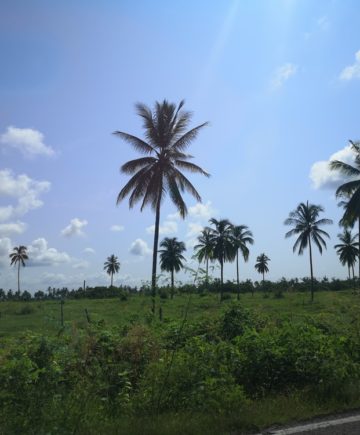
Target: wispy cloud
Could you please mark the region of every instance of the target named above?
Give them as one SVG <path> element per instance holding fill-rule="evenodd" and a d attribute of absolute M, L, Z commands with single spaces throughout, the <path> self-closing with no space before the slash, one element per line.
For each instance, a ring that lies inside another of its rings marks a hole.
<path fill-rule="evenodd" d="M 271 86 L 272 90 L 275 90 L 281 88 L 288 79 L 296 74 L 298 69 L 298 66 L 292 63 L 287 63 L 277 68 L 277 69 L 274 74 L 273 78 L 271 82 Z"/>
<path fill-rule="evenodd" d="M 152 252 L 152 250 L 150 249 L 145 241 L 139 238 L 132 243 L 129 251 L 132 255 L 139 256 L 143 256 L 150 255 Z"/>
<path fill-rule="evenodd" d="M 40 131 L 28 128 L 19 128 L 12 126 L 8 126 L 6 132 L 0 136 L 0 142 L 4 147 L 7 146 L 19 150 L 23 155 L 28 157 L 38 155 L 53 156 L 55 153 L 53 149 L 49 146 L 44 143 L 44 135 Z"/>
<path fill-rule="evenodd" d="M 125 228 L 124 226 L 120 225 L 113 225 L 110 227 L 110 231 L 117 232 L 122 232 Z"/>
<path fill-rule="evenodd" d="M 355 79 L 360 79 L 360 50 L 355 53 L 355 62 L 351 65 L 348 66 L 344 68 L 340 74 L 339 79 L 344 81 L 348 81 L 357 78 Z"/>
<path fill-rule="evenodd" d="M 161 235 L 176 233 L 178 229 L 177 223 L 173 221 L 166 221 L 161 225 L 159 227 L 159 234 L 163 234 Z M 155 225 L 152 225 L 146 228 L 146 232 L 150 234 L 153 234 L 155 230 Z"/>

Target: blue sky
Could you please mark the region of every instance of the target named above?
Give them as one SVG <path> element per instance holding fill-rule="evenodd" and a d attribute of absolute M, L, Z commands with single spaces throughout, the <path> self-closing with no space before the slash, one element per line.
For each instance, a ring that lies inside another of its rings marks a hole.
<path fill-rule="evenodd" d="M 345 277 L 346 271 L 339 263 L 333 248 L 339 230 L 337 223 L 341 215 L 334 197 L 334 189 L 342 180 L 329 172 L 326 163 L 332 155 L 351 162 L 347 139 L 360 139 L 357 104 L 360 90 L 360 9 L 357 0 L 308 1 L 304 0 L 167 2 L 163 1 L 34 1 L 4 0 L 0 7 L 0 288 L 16 288 L 16 271 L 9 267 L 8 255 L 13 247 L 22 244 L 28 246 L 31 260 L 22 274 L 23 287 L 33 290 L 50 286 L 81 286 L 84 278 L 89 285 L 107 284 L 109 280 L 102 268 L 107 256 L 114 254 L 120 258 L 121 270 L 114 283 L 138 284 L 150 278 L 153 216 L 151 211 L 128 210 L 127 204 L 115 205 L 117 195 L 127 178 L 119 173 L 120 165 L 138 155 L 129 146 L 111 134 L 116 129 L 142 136 L 141 122 L 135 113 L 134 104 L 139 101 L 151 106 L 157 100 L 186 101 L 186 108 L 193 111 L 192 126 L 208 120 L 210 124 L 190 147 L 196 162 L 211 173 L 211 178 L 189 176 L 203 197 L 203 207 L 186 197 L 190 212 L 185 222 L 177 219 L 173 205 L 167 199 L 162 210 L 162 235 L 186 241 L 190 258 L 195 237 L 210 217 L 223 217 L 251 227 L 255 240 L 248 263 L 240 265 L 240 279 L 259 279 L 253 267 L 257 256 L 264 251 L 271 259 L 269 279 L 308 276 L 308 256 L 292 255 L 293 240 L 284 240 L 284 220 L 300 201 L 308 201 L 325 206 L 325 216 L 335 221 L 328 229 L 331 239 L 323 256 L 315 254 L 315 276 Z M 226 264 L 225 278 L 235 278 L 235 266 Z M 178 278 L 186 282 L 188 276 L 180 274 Z"/>

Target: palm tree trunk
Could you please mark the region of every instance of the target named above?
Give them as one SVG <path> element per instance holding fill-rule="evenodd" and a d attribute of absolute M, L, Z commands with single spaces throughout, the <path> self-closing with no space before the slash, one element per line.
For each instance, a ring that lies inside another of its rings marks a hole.
<path fill-rule="evenodd" d="M 18 292 L 20 295 L 20 260 L 18 263 Z"/>
<path fill-rule="evenodd" d="M 237 271 L 237 300 L 241 299 L 240 298 L 240 294 L 239 277 L 239 273 L 238 256 L 238 249 L 236 255 Z"/>
<path fill-rule="evenodd" d="M 174 271 L 172 268 L 171 273 L 171 299 L 173 299 L 174 293 Z"/>
<path fill-rule="evenodd" d="M 309 237 L 309 251 L 310 263 L 311 281 L 311 302 L 313 302 L 314 298 L 314 290 L 313 273 L 312 255 L 311 243 L 310 236 Z"/>
<path fill-rule="evenodd" d="M 350 269 L 350 264 L 348 264 L 348 276 L 349 282 L 351 280 Z"/>
<path fill-rule="evenodd" d="M 113 272 L 111 272 L 111 287 L 113 287 Z"/>
<path fill-rule="evenodd" d="M 360 217 L 359 215 L 358 222 L 358 238 L 359 246 L 358 244 L 359 250 L 358 267 L 359 274 L 358 279 L 358 285 L 360 289 Z"/>
<path fill-rule="evenodd" d="M 221 276 L 221 280 L 220 297 L 220 301 L 222 301 L 223 297 L 223 259 L 220 260 Z"/>
<path fill-rule="evenodd" d="M 263 278 L 263 289 L 264 287 L 264 280 L 265 282 L 264 277 L 264 271 L 262 272 Z"/>
<path fill-rule="evenodd" d="M 209 260 L 207 256 L 206 261 L 206 286 L 208 290 L 208 262 Z"/>
<path fill-rule="evenodd" d="M 153 251 L 152 274 L 152 284 L 151 288 L 152 292 L 152 313 L 155 314 L 155 308 L 156 286 L 156 282 L 157 260 L 158 243 L 159 235 L 160 212 L 160 210 L 161 196 L 162 186 L 159 195 L 158 202 L 156 208 L 155 226 L 154 237 Z"/>

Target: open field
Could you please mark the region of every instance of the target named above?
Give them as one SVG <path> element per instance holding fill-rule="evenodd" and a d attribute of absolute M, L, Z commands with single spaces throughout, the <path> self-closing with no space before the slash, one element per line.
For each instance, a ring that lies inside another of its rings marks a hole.
<path fill-rule="evenodd" d="M 275 321 L 280 319 L 297 320 L 309 315 L 320 316 L 333 316 L 332 321 L 338 324 L 347 323 L 350 313 L 360 312 L 360 298 L 349 291 L 337 292 L 317 292 L 314 303 L 309 303 L 309 293 L 285 293 L 283 298 L 275 299 L 272 294 L 266 299 L 262 293 L 248 294 L 241 295 L 240 304 L 247 308 L 254 309 L 260 315 L 266 315 Z M 64 315 L 65 325 L 69 326 L 74 323 L 82 328 L 87 322 L 85 309 L 87 309 L 92 321 L 97 322 L 103 319 L 108 327 L 123 326 L 129 323 L 144 323 L 149 318 L 151 302 L 150 297 L 131 294 L 125 302 L 116 298 L 106 299 L 89 299 L 67 300 L 64 305 Z M 9 337 L 18 335 L 26 331 L 30 331 L 47 335 L 54 335 L 60 330 L 60 302 L 56 300 L 45 301 L 18 302 L 12 301 L 0 302 L 0 337 Z M 208 294 L 204 296 L 194 295 L 176 295 L 174 300 L 157 298 L 157 307 L 162 306 L 164 322 L 172 320 L 181 320 L 189 302 L 187 317 L 189 322 L 203 318 L 210 319 L 224 311 L 231 302 L 236 301 L 236 295 L 233 294 L 231 299 L 220 304 L 218 294 Z M 30 308 L 25 310 L 25 314 L 21 314 L 25 307 Z"/>
<path fill-rule="evenodd" d="M 143 295 L 129 295 L 127 300 L 113 299 L 88 299 L 66 300 L 64 306 L 64 329 L 60 324 L 60 301 L 0 302 L 0 434 L 24 433 L 151 434 L 235 434 L 255 432 L 266 427 L 360 406 L 360 297 L 349 291 L 316 293 L 314 303 L 309 303 L 309 293 L 285 293 L 283 297 L 243 294 L 237 303 L 235 295 L 220 304 L 218 294 L 175 295 L 174 300 L 157 298 L 157 316 L 150 315 L 151 298 Z M 163 312 L 163 322 L 157 317 L 160 305 Z M 90 324 L 86 318 L 85 308 L 89 312 Z"/>

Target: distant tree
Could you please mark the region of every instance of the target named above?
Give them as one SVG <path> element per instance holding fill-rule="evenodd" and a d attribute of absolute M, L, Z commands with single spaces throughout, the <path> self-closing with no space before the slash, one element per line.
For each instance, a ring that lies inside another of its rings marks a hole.
<path fill-rule="evenodd" d="M 230 221 L 226 219 L 219 220 L 212 218 L 209 222 L 215 227 L 211 229 L 211 242 L 213 246 L 213 258 L 219 262 L 221 275 L 220 282 L 221 283 L 220 290 L 220 300 L 223 300 L 223 273 L 224 263 L 227 261 L 233 261 L 236 255 L 234 248 L 232 232 L 232 225 Z"/>
<path fill-rule="evenodd" d="M 336 191 L 336 196 L 345 200 L 340 203 L 344 208 L 344 214 L 341 221 L 344 227 L 354 227 L 356 220 L 358 224 L 358 242 L 360 245 L 360 142 L 354 142 L 350 140 L 350 145 L 354 155 L 354 165 L 337 160 L 330 161 L 330 169 L 339 172 L 349 178 L 348 181 L 339 186 Z M 360 287 L 360 250 L 358 254 L 359 282 Z"/>
<path fill-rule="evenodd" d="M 263 278 L 263 284 L 264 286 L 265 278 L 265 273 L 267 273 L 269 272 L 268 263 L 270 260 L 271 259 L 264 254 L 266 253 L 263 253 L 259 255 L 256 260 L 257 262 L 255 265 L 255 269 L 256 269 L 258 273 L 262 274 Z"/>
<path fill-rule="evenodd" d="M 144 104 L 138 103 L 136 107 L 138 115 L 143 118 L 146 141 L 130 134 L 119 131 L 114 133 L 127 142 L 144 155 L 144 157 L 129 161 L 121 167 L 121 172 L 133 176 L 120 192 L 117 199 L 117 203 L 121 202 L 126 196 L 130 195 L 128 207 L 132 208 L 137 202 L 142 201 L 141 210 L 149 204 L 155 212 L 155 222 L 153 252 L 152 275 L 153 313 L 155 310 L 156 277 L 160 214 L 160 206 L 168 192 L 171 199 L 176 206 L 183 219 L 187 213 L 187 208 L 182 196 L 185 191 L 195 197 L 197 201 L 201 201 L 200 195 L 188 179 L 183 175 L 182 170 L 209 176 L 202 168 L 188 161 L 194 157 L 184 152 L 197 136 L 199 131 L 206 126 L 206 122 L 187 131 L 188 126 L 191 119 L 191 113 L 183 110 L 184 100 L 177 106 L 165 100 L 161 103 L 157 102 L 153 111 Z"/>
<path fill-rule="evenodd" d="M 22 245 L 13 248 L 13 251 L 9 256 L 11 260 L 10 262 L 10 266 L 14 265 L 14 267 L 17 263 L 18 267 L 18 293 L 20 293 L 20 266 L 26 267 L 25 266 L 25 261 L 29 258 L 27 254 L 27 247 Z"/>
<path fill-rule="evenodd" d="M 119 272 L 120 268 L 120 262 L 118 261 L 118 257 L 116 257 L 113 253 L 111 256 L 107 257 L 107 261 L 104 264 L 104 269 L 111 277 L 111 287 L 113 287 L 113 276 L 114 274 Z"/>
<path fill-rule="evenodd" d="M 354 270 L 354 265 L 359 254 L 359 245 L 357 241 L 356 242 L 357 235 L 352 235 L 350 230 L 344 229 L 343 233 L 337 235 L 341 243 L 335 245 L 336 252 L 342 265 L 346 265 L 348 268 L 348 272 L 349 278 L 351 280 L 350 269 Z"/>
<path fill-rule="evenodd" d="M 171 273 L 171 299 L 173 299 L 174 291 L 174 272 L 180 271 L 183 266 L 182 262 L 186 259 L 182 254 L 186 249 L 185 244 L 182 242 L 177 240 L 177 238 L 165 238 L 160 242 L 160 247 L 164 249 L 159 250 L 160 256 L 160 264 L 161 270 L 166 271 Z"/>
<path fill-rule="evenodd" d="M 213 257 L 213 249 L 214 249 L 212 236 L 212 231 L 210 227 L 205 227 L 201 232 L 198 238 L 198 244 L 194 246 L 195 253 L 195 257 L 197 258 L 199 262 L 205 261 L 206 265 L 206 276 L 205 278 L 207 287 L 209 283 L 208 268 L 209 270 L 209 262 Z"/>
<path fill-rule="evenodd" d="M 36 300 L 40 300 L 45 299 L 45 293 L 42 291 L 40 290 L 34 293 L 34 297 Z"/>
<path fill-rule="evenodd" d="M 247 262 L 249 257 L 249 250 L 247 244 L 254 244 L 253 236 L 252 232 L 248 228 L 246 225 L 239 225 L 237 226 L 232 226 L 231 232 L 232 234 L 232 241 L 234 249 L 236 253 L 236 261 L 237 283 L 237 299 L 239 299 L 240 294 L 239 271 L 239 251 L 240 251 L 245 262 Z"/>
<path fill-rule="evenodd" d="M 296 235 L 298 237 L 293 247 L 293 253 L 298 249 L 298 254 L 302 255 L 305 248 L 309 247 L 310 272 L 311 274 L 311 302 L 314 298 L 314 287 L 313 266 L 311 241 L 313 241 L 319 250 L 320 254 L 322 254 L 323 248 L 326 248 L 326 243 L 322 236 L 330 238 L 330 235 L 318 227 L 325 224 L 333 224 L 332 220 L 328 219 L 318 219 L 320 213 L 324 211 L 323 206 L 310 204 L 308 203 L 300 203 L 294 211 L 290 212 L 289 217 L 284 221 L 285 225 L 291 225 L 295 227 L 287 232 L 285 236 L 287 238 Z"/>

